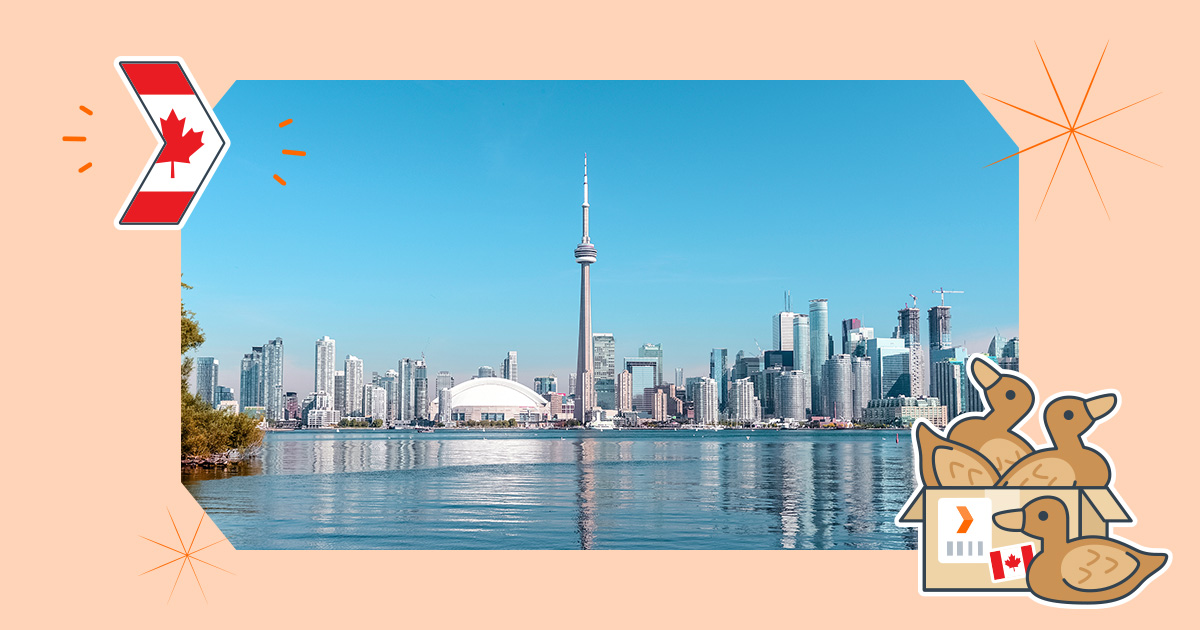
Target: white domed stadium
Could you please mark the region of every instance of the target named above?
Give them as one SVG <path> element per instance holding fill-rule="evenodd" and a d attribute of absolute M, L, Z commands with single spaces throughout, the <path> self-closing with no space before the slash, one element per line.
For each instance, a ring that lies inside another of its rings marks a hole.
<path fill-rule="evenodd" d="M 436 417 L 445 418 L 444 422 L 460 423 L 470 422 L 516 420 L 522 423 L 537 422 L 548 416 L 549 403 L 533 390 L 515 381 L 497 377 L 473 378 L 448 390 L 450 413 L 445 414 L 439 409 Z M 446 398 L 440 394 L 436 399 L 439 407 Z"/>

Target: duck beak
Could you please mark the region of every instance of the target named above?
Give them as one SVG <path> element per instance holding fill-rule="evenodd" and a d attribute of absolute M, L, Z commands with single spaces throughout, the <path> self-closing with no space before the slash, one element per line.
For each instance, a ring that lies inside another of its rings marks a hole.
<path fill-rule="evenodd" d="M 1095 421 L 1099 421 L 1112 412 L 1116 405 L 1118 397 L 1114 394 L 1104 394 L 1085 400 L 1085 407 L 1090 417 Z"/>
<path fill-rule="evenodd" d="M 971 362 L 971 370 L 976 380 L 985 390 L 990 388 L 1000 380 L 1001 374 L 986 360 L 981 358 L 977 358 Z"/>
<path fill-rule="evenodd" d="M 1022 532 L 1024 527 L 1024 513 L 1023 509 L 1015 509 L 996 513 L 993 517 L 993 521 L 997 527 L 1009 531 Z"/>

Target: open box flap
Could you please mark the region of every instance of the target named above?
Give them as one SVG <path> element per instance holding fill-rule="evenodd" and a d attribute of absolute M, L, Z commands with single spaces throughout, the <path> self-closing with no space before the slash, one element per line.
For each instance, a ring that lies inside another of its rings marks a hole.
<path fill-rule="evenodd" d="M 924 519 L 924 498 L 925 491 L 922 489 L 915 492 L 909 499 L 905 507 L 901 511 L 902 516 L 900 517 L 898 522 L 903 523 L 922 523 Z"/>
<path fill-rule="evenodd" d="M 1104 488 L 1086 488 L 1081 490 L 1083 494 L 1091 504 L 1102 519 L 1109 523 L 1132 523 L 1132 517 L 1113 493 L 1106 487 Z"/>

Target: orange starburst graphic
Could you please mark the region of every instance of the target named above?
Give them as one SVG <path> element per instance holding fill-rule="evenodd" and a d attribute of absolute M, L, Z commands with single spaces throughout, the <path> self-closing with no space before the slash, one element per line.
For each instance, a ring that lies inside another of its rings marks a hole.
<path fill-rule="evenodd" d="M 179 569 L 168 598 L 169 603 L 185 567 L 191 570 L 202 595 L 207 603 L 207 598 L 195 567 L 194 562 L 198 562 L 233 575 L 231 572 L 198 558 L 195 554 L 208 548 L 225 541 L 225 537 L 199 548 L 194 548 L 196 539 L 204 520 L 204 514 L 202 513 L 196 529 L 189 543 L 185 544 L 168 507 L 168 514 L 178 539 L 180 549 L 140 535 L 143 539 L 170 550 L 180 555 L 174 559 L 144 572 L 138 575 L 144 575 L 180 561 Z"/>
<path fill-rule="evenodd" d="M 1079 120 L 1083 111 L 1107 49 L 1107 42 L 1102 53 L 1074 118 L 1069 116 L 1039 47 L 1035 44 L 1042 64 L 1064 117 L 1064 124 L 1053 120 L 989 95 L 983 94 L 991 99 L 1061 128 L 1063 131 L 1042 141 L 1022 149 L 987 166 L 993 165 L 1030 150 L 1066 136 L 1062 149 L 1035 218 L 1037 220 L 1069 146 L 1073 143 L 1077 149 L 1107 216 L 1111 221 L 1111 216 L 1108 211 L 1079 139 L 1081 137 L 1103 145 L 1157 166 L 1161 165 L 1084 133 L 1081 129 L 1096 122 L 1161 94 L 1157 93 L 1081 124 Z"/>
<path fill-rule="evenodd" d="M 305 156 L 307 151 L 282 149 L 282 154 L 292 156 Z M 273 174 L 273 179 L 281 185 L 285 186 L 287 182 L 277 174 Z M 279 127 L 282 128 L 292 123 L 293 119 L 289 118 L 279 123 Z"/>

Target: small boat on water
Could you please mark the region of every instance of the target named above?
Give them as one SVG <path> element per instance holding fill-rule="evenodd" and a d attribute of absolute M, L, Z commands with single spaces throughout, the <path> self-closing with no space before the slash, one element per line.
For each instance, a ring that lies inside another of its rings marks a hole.
<path fill-rule="evenodd" d="M 434 432 L 433 427 L 428 427 L 423 426 L 415 428 L 417 433 L 430 433 Z"/>

